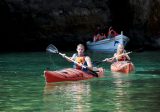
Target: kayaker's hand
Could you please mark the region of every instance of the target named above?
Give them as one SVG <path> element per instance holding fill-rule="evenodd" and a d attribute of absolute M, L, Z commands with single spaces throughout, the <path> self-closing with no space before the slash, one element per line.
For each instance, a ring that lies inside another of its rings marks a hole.
<path fill-rule="evenodd" d="M 124 56 L 128 59 L 126 60 L 130 60 L 130 56 L 129 58 L 128 54 L 125 53 Z"/>
<path fill-rule="evenodd" d="M 79 66 L 79 67 L 86 68 L 86 66 L 85 66 L 81 63 L 76 63 L 78 62 L 74 63 L 76 62 L 73 63 Z"/>
<path fill-rule="evenodd" d="M 106 62 L 111 62 L 113 60 L 110 58 L 106 58 L 106 59 L 102 61 Z"/>
<path fill-rule="evenodd" d="M 103 60 L 103 62 L 108 61 L 108 58 L 107 58 Z"/>
<path fill-rule="evenodd" d="M 92 70 L 96 72 L 100 72 L 99 71 L 97 67 L 93 67 L 93 69 Z"/>
<path fill-rule="evenodd" d="M 67 54 L 62 54 L 63 59 L 66 55 Z"/>
<path fill-rule="evenodd" d="M 107 59 L 107 62 L 112 62 L 112 59 Z"/>
<path fill-rule="evenodd" d="M 81 67 L 85 70 L 89 69 L 85 66 L 83 66 Z"/>
<path fill-rule="evenodd" d="M 87 67 L 80 63 L 79 64 L 82 68 L 86 69 Z"/>

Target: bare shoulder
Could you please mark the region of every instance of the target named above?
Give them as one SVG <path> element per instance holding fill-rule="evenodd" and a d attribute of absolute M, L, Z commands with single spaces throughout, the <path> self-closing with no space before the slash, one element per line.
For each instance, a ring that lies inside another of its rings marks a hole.
<path fill-rule="evenodd" d="M 86 55 L 85 60 L 90 60 L 90 58 L 91 57 L 87 56 Z"/>

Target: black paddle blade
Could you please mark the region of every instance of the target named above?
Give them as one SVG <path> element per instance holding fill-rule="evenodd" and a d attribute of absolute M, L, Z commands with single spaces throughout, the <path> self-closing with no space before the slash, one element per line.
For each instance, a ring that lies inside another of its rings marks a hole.
<path fill-rule="evenodd" d="M 50 44 L 46 49 L 47 52 L 52 53 L 59 53 L 58 50 L 54 45 Z"/>
<path fill-rule="evenodd" d="M 94 76 L 94 77 L 98 77 L 98 73 L 94 72 L 96 71 L 88 70 L 87 73 L 88 73 Z"/>

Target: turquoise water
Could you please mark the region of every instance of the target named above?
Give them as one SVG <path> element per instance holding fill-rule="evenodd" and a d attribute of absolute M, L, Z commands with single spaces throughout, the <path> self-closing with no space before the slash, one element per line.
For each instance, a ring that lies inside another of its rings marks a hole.
<path fill-rule="evenodd" d="M 159 59 L 160 53 L 158 52 L 148 52 L 134 53 L 130 54 L 130 58 L 131 57 L 136 69 L 136 71 L 128 75 L 119 73 L 114 73 L 110 72 L 110 63 L 103 63 L 100 65 L 106 69 L 104 78 L 96 78 L 88 80 L 83 81 L 69 82 L 65 82 L 46 84 L 43 76 L 43 72 L 45 68 L 49 68 L 53 70 L 61 69 L 67 67 L 73 66 L 68 62 L 58 55 L 50 55 L 44 52 L 29 52 L 27 53 L 1 53 L 0 56 L 0 111 L 3 112 L 68 112 L 143 112 L 150 112 L 159 111 L 160 107 L 160 57 Z M 92 61 L 105 59 L 103 58 L 107 57 L 111 57 L 113 54 L 87 53 L 92 57 Z M 71 56 L 72 53 L 68 52 L 67 55 Z"/>

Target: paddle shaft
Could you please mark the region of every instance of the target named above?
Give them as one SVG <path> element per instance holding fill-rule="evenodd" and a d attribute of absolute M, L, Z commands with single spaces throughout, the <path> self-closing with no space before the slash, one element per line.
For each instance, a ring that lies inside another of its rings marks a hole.
<path fill-rule="evenodd" d="M 124 53 L 120 55 L 112 57 L 113 58 L 107 58 L 101 61 L 104 62 L 108 59 L 111 60 L 109 59 L 114 59 L 118 57 L 123 56 L 125 54 L 129 54 L 133 52 L 126 52 L 128 53 Z"/>
<path fill-rule="evenodd" d="M 59 52 L 60 55 L 65 58 L 71 61 L 72 62 L 73 62 L 79 66 L 82 66 L 84 68 L 88 68 L 86 66 L 82 65 L 75 61 L 65 55 L 63 55 L 63 54 Z"/>
<path fill-rule="evenodd" d="M 72 62 L 73 62 L 79 66 L 81 66 L 81 67 L 86 69 L 86 67 L 89 71 L 90 73 L 91 71 L 91 74 L 97 77 L 98 77 L 98 74 L 94 71 L 88 67 L 84 65 L 80 64 L 72 59 L 63 54 L 59 52 L 58 53 L 58 54 Z"/>
<path fill-rule="evenodd" d="M 113 58 L 107 58 L 101 61 L 95 61 L 94 64 L 97 65 L 102 64 L 100 63 L 106 62 L 107 59 L 110 59 L 108 60 L 113 59 L 117 57 L 111 57 Z M 130 54 L 132 52 L 128 52 L 126 53 L 125 54 Z M 124 54 L 125 53 L 122 54 L 118 56 L 118 57 L 124 55 Z"/>

